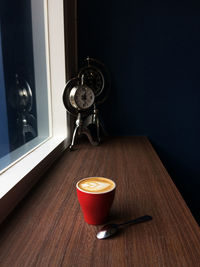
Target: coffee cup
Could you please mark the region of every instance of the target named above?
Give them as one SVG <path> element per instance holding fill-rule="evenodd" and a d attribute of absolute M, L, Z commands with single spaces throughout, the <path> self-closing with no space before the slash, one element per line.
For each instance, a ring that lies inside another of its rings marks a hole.
<path fill-rule="evenodd" d="M 115 193 L 116 185 L 114 181 L 108 178 L 100 177 L 87 177 L 89 178 L 84 178 L 78 181 L 76 185 L 77 194 L 80 205 L 84 216 L 84 220 L 89 224 L 96 225 L 105 223 L 109 213 L 111 206 L 113 202 Z"/>

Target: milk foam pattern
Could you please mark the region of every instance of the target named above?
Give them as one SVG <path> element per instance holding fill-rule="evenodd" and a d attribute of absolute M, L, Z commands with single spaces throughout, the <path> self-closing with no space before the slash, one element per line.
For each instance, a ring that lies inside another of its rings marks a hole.
<path fill-rule="evenodd" d="M 98 191 L 105 190 L 110 187 L 110 184 L 105 182 L 99 182 L 95 181 L 93 182 L 86 182 L 81 185 L 83 189 L 90 191 Z"/>

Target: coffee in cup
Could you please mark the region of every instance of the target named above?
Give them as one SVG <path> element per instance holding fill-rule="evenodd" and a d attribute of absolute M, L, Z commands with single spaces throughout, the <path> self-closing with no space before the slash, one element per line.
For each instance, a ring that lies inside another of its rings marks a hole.
<path fill-rule="evenodd" d="M 76 186 L 78 199 L 82 209 L 85 221 L 90 224 L 95 224 L 93 225 L 101 224 L 105 222 L 110 210 L 112 203 L 114 199 L 116 185 L 114 181 L 108 178 L 100 177 L 90 177 L 88 178 L 84 178 L 77 182 Z"/>

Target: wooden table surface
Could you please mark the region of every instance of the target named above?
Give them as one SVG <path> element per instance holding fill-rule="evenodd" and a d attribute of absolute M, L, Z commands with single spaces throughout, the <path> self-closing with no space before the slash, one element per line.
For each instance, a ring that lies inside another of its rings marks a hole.
<path fill-rule="evenodd" d="M 200 230 L 192 215 L 158 157 L 147 138 L 143 137 L 123 137 L 104 142 L 99 147 L 94 147 L 87 143 L 78 146 L 78 150 L 72 152 L 66 151 L 56 162 L 24 200 L 2 225 L 0 231 L 0 267 L 11 267 L 15 266 L 24 267 L 39 266 L 44 267 L 48 266 L 101 267 L 111 266 L 115 267 L 128 266 L 148 267 L 152 266 L 193 267 L 200 266 Z M 75 184 L 81 178 L 89 176 L 101 176 L 113 178 L 117 184 L 116 194 L 109 219 L 110 222 L 120 222 L 148 214 L 154 217 L 152 221 L 128 227 L 112 238 L 104 240 L 97 240 L 96 233 L 102 227 L 89 225 L 85 223 L 76 197 Z"/>

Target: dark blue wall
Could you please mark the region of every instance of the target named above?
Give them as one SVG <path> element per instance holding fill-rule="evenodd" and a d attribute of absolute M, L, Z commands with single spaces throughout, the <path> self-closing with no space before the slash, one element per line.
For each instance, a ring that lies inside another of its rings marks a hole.
<path fill-rule="evenodd" d="M 88 55 L 96 58 L 104 62 L 110 70 L 112 78 L 112 94 L 101 112 L 107 127 L 111 134 L 132 135 L 148 135 L 161 159 L 200 224 L 200 196 L 199 192 L 200 186 L 200 6 L 199 1 L 173 0 L 175 1 L 127 0 L 122 1 L 116 0 L 103 0 L 99 1 L 85 0 L 78 2 L 78 44 L 79 60 Z"/>

